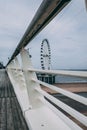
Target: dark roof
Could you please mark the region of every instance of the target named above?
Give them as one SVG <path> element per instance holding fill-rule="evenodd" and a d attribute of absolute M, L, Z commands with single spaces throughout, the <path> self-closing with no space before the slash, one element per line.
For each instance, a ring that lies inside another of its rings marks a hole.
<path fill-rule="evenodd" d="M 20 106 L 18 102 L 15 94 L 11 83 L 5 70 L 0 70 L 0 130 L 29 130 L 26 123 L 21 110 Z"/>

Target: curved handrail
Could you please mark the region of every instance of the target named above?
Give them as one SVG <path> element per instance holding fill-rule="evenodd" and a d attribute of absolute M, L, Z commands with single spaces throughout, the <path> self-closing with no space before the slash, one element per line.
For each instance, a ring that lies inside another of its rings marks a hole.
<path fill-rule="evenodd" d="M 43 0 L 43 1 L 36 13 L 28 28 L 27 29 L 19 43 L 10 59 L 7 64 L 6 66 L 19 54 L 21 49 L 27 45 L 42 29 L 58 14 L 71 0 Z"/>

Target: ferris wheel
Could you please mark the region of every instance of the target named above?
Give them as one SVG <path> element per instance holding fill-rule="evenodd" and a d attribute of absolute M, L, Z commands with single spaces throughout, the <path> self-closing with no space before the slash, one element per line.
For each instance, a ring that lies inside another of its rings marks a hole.
<path fill-rule="evenodd" d="M 41 58 L 40 57 L 41 61 L 41 68 L 43 69 L 47 69 L 47 70 L 51 69 L 51 52 L 49 43 L 47 39 L 44 39 L 41 44 L 41 50 L 40 54 Z"/>

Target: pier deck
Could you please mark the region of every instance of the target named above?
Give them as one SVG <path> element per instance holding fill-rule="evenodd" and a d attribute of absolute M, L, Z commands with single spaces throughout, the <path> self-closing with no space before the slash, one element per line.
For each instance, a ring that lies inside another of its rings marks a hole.
<path fill-rule="evenodd" d="M 5 70 L 0 70 L 0 130 L 29 130 L 23 116 L 20 106 L 18 102 L 15 94 L 11 83 Z"/>

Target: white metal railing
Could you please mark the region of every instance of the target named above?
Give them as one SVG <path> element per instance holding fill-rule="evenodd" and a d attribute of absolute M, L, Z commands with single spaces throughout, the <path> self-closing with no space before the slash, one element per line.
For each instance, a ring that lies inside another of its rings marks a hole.
<path fill-rule="evenodd" d="M 32 79 L 33 81 L 38 82 L 39 84 L 42 84 L 44 86 L 48 87 L 49 88 L 68 97 L 69 97 L 85 105 L 87 105 L 87 98 L 83 97 L 68 91 L 67 91 L 60 88 L 46 83 L 39 80 Z M 56 70 L 53 71 L 51 71 L 50 70 L 48 71 L 48 70 L 46 71 L 46 70 L 44 71 L 44 70 L 42 70 L 40 72 L 44 72 L 46 74 L 47 73 L 47 74 L 59 74 L 56 72 Z M 10 68 L 11 70 L 19 71 L 20 73 L 19 74 L 21 76 L 24 74 L 22 73 L 24 70 L 20 68 Z M 27 71 L 34 72 L 35 69 L 27 69 Z M 36 72 L 39 72 L 38 70 Z M 63 75 L 63 73 L 62 74 Z M 84 75 L 82 77 L 83 77 Z M 51 73 L 50 73 L 51 72 Z M 53 72 L 53 73 L 52 73 Z M 55 72 L 56 72 L 56 73 Z M 78 73 L 78 72 L 77 73 Z M 68 74 L 67 74 L 68 75 Z M 80 76 L 81 77 L 81 76 Z"/>
<path fill-rule="evenodd" d="M 62 70 L 47 70 L 35 69 L 27 68 L 27 71 L 34 72 L 45 73 L 43 74 L 47 73 L 45 74 L 51 74 L 60 75 L 71 76 L 80 77 L 87 78 L 87 71 L 76 71 Z M 23 69 L 19 68 L 12 67 L 11 69 L 16 70 L 22 71 L 21 70 L 23 71 Z"/>
<path fill-rule="evenodd" d="M 28 68 L 29 71 L 34 72 L 44 73 L 51 74 L 59 75 L 63 75 L 68 76 L 66 75 L 70 76 L 83 77 L 87 78 L 87 71 L 74 71 L 60 70 L 44 70 L 34 69 Z"/>
<path fill-rule="evenodd" d="M 41 99 L 40 100 L 51 109 L 53 110 L 51 111 L 55 111 L 53 112 L 57 114 L 55 115 L 58 115 L 69 127 L 73 130 L 80 130 L 81 128 L 77 125 L 75 124 L 77 123 L 75 123 L 66 116 L 59 110 L 48 102 L 48 101 Z"/>
<path fill-rule="evenodd" d="M 37 79 L 35 72 L 53 74 L 68 75 L 72 76 L 87 77 L 87 72 L 77 71 L 79 72 L 73 71 L 65 71 L 61 70 L 55 71 L 49 70 L 41 70 L 33 69 L 32 65 L 31 60 L 27 51 L 28 50 L 22 49 L 22 48 L 26 46 L 48 23 L 71 1 L 72 0 L 57 0 L 51 1 L 47 0 L 43 1 L 41 5 L 31 23 L 21 40 L 12 56 L 9 61 L 7 65 L 7 71 L 10 79 L 12 83 L 18 100 L 22 110 L 25 118 L 30 130 L 59 130 L 65 130 L 63 129 L 70 130 L 83 130 L 79 126 L 61 112 L 57 109 L 44 98 L 44 96 L 48 98 L 49 100 L 53 102 L 62 109 L 68 113 L 80 122 L 85 126 L 87 126 L 87 117 L 83 115 L 69 106 L 59 100 L 58 100 L 41 89 L 40 84 L 41 84 L 62 94 L 79 102 L 83 104 L 87 105 L 87 99 L 83 97 L 81 97 L 75 94 L 52 85 L 49 85 L 38 80 Z M 16 56 L 20 53 L 21 58 L 22 62 L 22 66 L 21 68 L 17 57 Z"/>
<path fill-rule="evenodd" d="M 35 90 L 36 90 L 44 96 L 48 98 L 46 99 L 48 99 L 58 106 L 69 114 L 80 122 L 86 126 L 87 126 L 87 117 L 77 111 L 64 103 L 52 96 L 39 88 L 35 88 Z"/>
<path fill-rule="evenodd" d="M 79 102 L 85 105 L 87 105 L 87 98 L 83 97 L 73 93 L 66 90 L 64 90 L 60 88 L 46 83 L 39 80 L 36 80 L 34 79 L 32 80 L 42 85 L 48 87 L 46 88 L 50 88 L 50 89 L 62 94 L 72 99 L 74 99 L 74 100 Z"/>
<path fill-rule="evenodd" d="M 57 73 L 58 72 L 49 70 L 44 70 L 38 71 L 37 69 L 33 69 L 31 62 L 31 60 L 28 53 L 24 48 L 21 52 L 22 66 L 23 64 L 22 69 L 20 66 L 17 58 L 12 62 L 11 62 L 7 68 L 8 73 L 12 83 L 14 87 L 15 92 L 21 107 L 25 117 L 25 120 L 27 117 L 27 120 L 28 124 L 32 124 L 32 128 L 33 130 L 33 125 L 38 125 L 38 130 L 41 130 L 41 128 L 39 128 L 39 124 L 34 124 L 34 123 L 36 120 L 34 116 L 34 112 L 32 111 L 36 111 L 35 115 L 36 115 L 38 119 L 38 116 L 40 116 L 39 119 L 43 121 L 43 112 L 48 113 L 46 109 L 44 112 L 43 107 L 48 107 L 50 112 L 50 108 L 54 114 L 58 115 L 58 120 L 62 119 L 62 124 L 64 128 L 63 122 L 64 123 L 71 129 L 79 130 L 83 129 L 81 128 L 66 116 L 45 99 L 44 96 L 59 107 L 77 120 L 85 126 L 87 127 L 87 117 L 71 107 L 67 105 L 61 101 L 57 99 L 43 90 L 41 89 L 40 84 L 53 90 L 79 102 L 85 105 L 87 105 L 87 98 L 80 96 L 71 92 L 67 91 L 55 86 L 48 84 L 37 79 L 35 72 L 43 72 L 53 74 Z M 48 125 L 50 121 L 46 118 L 48 118 L 46 114 L 45 117 L 48 123 Z M 50 130 L 52 126 L 49 125 L 47 130 Z M 38 115 L 39 114 L 38 109 L 40 109 L 40 111 L 41 115 Z M 32 123 L 30 123 L 32 119 L 33 120 L 35 121 Z M 31 113 L 33 113 L 32 117 L 30 117 Z M 57 119 L 56 118 L 56 117 L 55 116 L 54 121 Z M 55 125 L 54 126 L 55 130 L 56 130 Z M 68 76 L 68 72 L 67 70 L 67 74 Z M 29 115 L 27 114 L 28 112 L 29 114 Z M 59 127 L 60 126 L 56 127 L 59 128 Z M 53 122 L 53 123 L 54 124 L 55 122 Z M 70 126 L 69 124 L 70 122 Z M 45 127 L 44 129 L 46 129 Z M 63 72 L 62 73 L 63 75 Z M 49 114 L 50 116 L 50 113 Z M 30 128 L 30 125 L 29 126 Z"/>
<path fill-rule="evenodd" d="M 68 97 L 71 98 L 85 105 L 87 105 L 87 98 L 83 97 L 71 92 L 64 90 L 58 87 L 46 83 L 39 80 L 32 79 L 34 81 L 38 83 L 49 88 L 59 93 L 63 94 L 64 95 Z M 51 70 L 47 70 L 47 71 L 46 70 L 45 71 L 44 70 L 42 70 L 40 72 L 44 72 L 46 74 L 47 73 L 47 74 L 60 74 L 56 72 L 56 70 L 53 71 L 53 70 L 51 71 Z M 16 69 L 16 68 L 11 68 L 12 70 L 17 70 L 17 71 L 24 71 L 23 69 L 19 68 Z M 34 72 L 35 69 L 27 69 L 27 71 Z M 18 74 L 22 76 L 23 74 L 21 73 Z M 83 78 L 84 74 L 82 75 Z M 36 72 L 39 72 L 38 70 Z M 67 72 L 67 75 L 68 75 L 68 72 Z M 62 73 L 62 75 L 64 74 Z M 51 72 L 51 73 L 50 73 Z M 53 72 L 53 73 L 52 73 Z M 55 72 L 56 72 L 56 73 Z M 70 73 L 70 72 L 69 73 Z M 76 73 L 76 72 L 75 73 Z M 78 73 L 78 72 L 77 73 Z M 78 74 L 77 74 L 78 75 Z M 81 76 L 80 77 L 81 77 Z"/>

